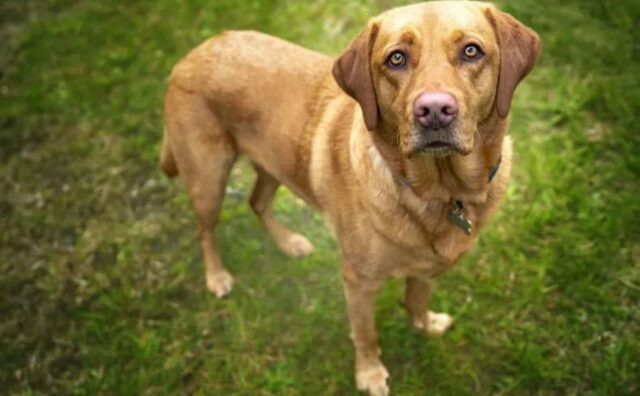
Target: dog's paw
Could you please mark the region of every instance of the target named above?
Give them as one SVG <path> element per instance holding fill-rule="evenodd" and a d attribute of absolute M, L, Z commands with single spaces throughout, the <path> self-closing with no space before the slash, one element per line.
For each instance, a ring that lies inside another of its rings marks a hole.
<path fill-rule="evenodd" d="M 449 315 L 445 313 L 436 313 L 428 310 L 427 319 L 427 323 L 426 330 L 429 335 L 439 336 L 444 334 L 451 326 L 453 323 L 453 318 Z"/>
<path fill-rule="evenodd" d="M 292 258 L 299 258 L 304 257 L 308 255 L 314 251 L 314 247 L 308 239 L 302 235 L 294 233 L 293 232 L 290 236 L 278 244 L 282 251 L 288 256 Z"/>
<path fill-rule="evenodd" d="M 225 270 L 219 270 L 212 274 L 207 274 L 206 284 L 208 289 L 219 298 L 221 298 L 225 296 L 231 292 L 233 285 L 233 277 Z"/>
<path fill-rule="evenodd" d="M 356 373 L 356 382 L 358 390 L 366 392 L 371 396 L 389 396 L 389 388 L 386 382 L 389 374 L 383 365 L 379 365 L 374 367 L 362 370 L 358 370 Z"/>

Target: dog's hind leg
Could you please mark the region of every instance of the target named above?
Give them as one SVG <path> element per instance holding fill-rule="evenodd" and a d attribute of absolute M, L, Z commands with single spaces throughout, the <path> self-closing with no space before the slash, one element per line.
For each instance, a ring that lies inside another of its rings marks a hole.
<path fill-rule="evenodd" d="M 258 165 L 253 164 L 257 174 L 257 179 L 250 200 L 250 205 L 263 225 L 274 239 L 279 248 L 289 257 L 303 257 L 311 253 L 314 248 L 307 238 L 302 235 L 292 232 L 284 226 L 277 222 L 273 215 L 272 204 L 274 196 L 280 184 L 275 178 Z"/>
<path fill-rule="evenodd" d="M 414 328 L 422 331 L 426 331 L 428 334 L 437 336 L 445 333 L 449 329 L 453 322 L 453 318 L 445 313 L 438 313 L 430 311 L 427 309 L 432 289 L 431 281 L 416 277 L 407 277 L 406 281 L 405 298 L 404 304 L 412 324 Z"/>
<path fill-rule="evenodd" d="M 160 164 L 161 168 L 168 177 L 171 178 L 175 177 L 178 173 L 178 171 L 176 163 L 172 153 L 171 152 L 171 148 L 168 139 L 166 129 L 165 130 L 163 136 L 161 153 L 160 160 Z"/>
<path fill-rule="evenodd" d="M 170 87 L 166 100 L 165 118 L 168 142 L 178 170 L 185 182 L 197 220 L 198 238 L 203 256 L 206 278 L 206 284 L 209 290 L 220 298 L 232 291 L 233 278 L 224 266 L 212 237 L 213 229 L 217 222 L 224 195 L 227 177 L 237 155 L 234 141 L 223 129 L 220 123 L 203 98 L 197 95 L 185 92 L 175 87 Z"/>

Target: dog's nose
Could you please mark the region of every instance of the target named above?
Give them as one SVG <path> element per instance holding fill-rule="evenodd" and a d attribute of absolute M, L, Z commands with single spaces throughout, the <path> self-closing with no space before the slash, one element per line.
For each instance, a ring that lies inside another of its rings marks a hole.
<path fill-rule="evenodd" d="M 456 117 L 458 112 L 458 105 L 456 99 L 450 94 L 446 92 L 436 91 L 431 92 L 425 92 L 418 96 L 414 103 L 414 114 L 418 121 L 423 127 L 435 129 L 449 125 Z"/>

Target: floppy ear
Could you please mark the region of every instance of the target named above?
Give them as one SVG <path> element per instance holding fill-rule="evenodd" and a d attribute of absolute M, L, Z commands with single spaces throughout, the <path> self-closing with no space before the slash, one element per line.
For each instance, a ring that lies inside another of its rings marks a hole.
<path fill-rule="evenodd" d="M 372 77 L 370 63 L 371 53 L 376 36 L 378 32 L 378 26 L 373 24 L 370 28 L 366 29 L 353 39 L 349 46 L 333 64 L 332 73 L 339 86 L 350 96 L 358 102 L 362 110 L 366 126 L 368 130 L 375 130 L 380 116 Z"/>
<path fill-rule="evenodd" d="M 533 68 L 540 50 L 541 44 L 538 34 L 518 21 L 510 15 L 492 7 L 485 10 L 485 14 L 495 31 L 500 49 L 500 66 L 496 98 L 496 106 L 499 117 L 505 118 L 509 112 L 513 95 L 518 84 Z"/>

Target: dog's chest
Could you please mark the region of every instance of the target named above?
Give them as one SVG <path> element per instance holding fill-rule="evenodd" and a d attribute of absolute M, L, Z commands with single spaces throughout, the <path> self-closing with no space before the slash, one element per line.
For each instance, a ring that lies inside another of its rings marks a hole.
<path fill-rule="evenodd" d="M 405 207 L 400 206 L 387 213 L 377 213 L 373 222 L 379 236 L 371 245 L 378 258 L 378 268 L 382 277 L 403 277 L 411 275 L 419 275 L 436 276 L 453 266 L 462 255 L 472 248 L 476 240 L 477 233 L 474 231 L 471 235 L 467 235 L 464 231 L 449 220 L 448 215 L 450 208 L 446 204 L 434 203 L 420 211 L 413 211 Z M 471 222 L 476 218 L 471 210 L 468 215 Z"/>

